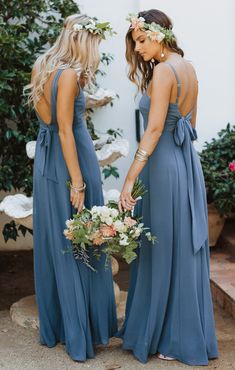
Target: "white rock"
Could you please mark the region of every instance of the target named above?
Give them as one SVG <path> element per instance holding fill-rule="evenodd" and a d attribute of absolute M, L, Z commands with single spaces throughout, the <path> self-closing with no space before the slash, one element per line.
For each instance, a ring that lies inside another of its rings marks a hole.
<path fill-rule="evenodd" d="M 35 297 L 33 294 L 32 296 L 28 296 L 21 299 L 10 307 L 10 316 L 13 322 L 14 322 L 23 327 L 28 328 L 38 329 L 39 327 L 39 323 L 38 314 Z"/>
<path fill-rule="evenodd" d="M 104 106 L 111 102 L 116 97 L 116 93 L 110 90 L 101 88 L 98 88 L 94 93 L 85 91 L 86 103 L 86 108 L 94 108 Z"/>
<path fill-rule="evenodd" d="M 116 97 L 116 93 L 114 91 L 106 89 L 99 87 L 94 94 L 89 94 L 89 92 L 85 92 L 85 95 L 87 99 L 99 100 L 102 99 L 107 98 L 105 97 L 114 99 Z"/>
<path fill-rule="evenodd" d="M 114 292 L 116 305 L 118 306 L 120 302 L 120 297 L 121 299 L 120 294 L 120 289 L 118 285 L 116 284 L 118 283 L 113 282 Z"/>
<path fill-rule="evenodd" d="M 17 195 L 12 195 L 6 196 L 0 204 L 0 210 L 1 212 L 5 212 L 9 217 L 16 218 L 23 218 L 33 214 L 33 197 L 28 197 L 23 194 L 15 194 Z"/>
<path fill-rule="evenodd" d="M 129 144 L 128 140 L 124 139 L 117 139 L 112 142 L 113 143 L 103 145 L 101 149 L 96 151 L 96 153 L 99 163 L 102 167 L 104 166 L 112 163 L 122 156 L 126 157 L 128 155 L 129 149 Z"/>
<path fill-rule="evenodd" d="M 35 155 L 36 145 L 36 141 L 31 141 L 27 143 L 26 146 L 26 150 L 27 156 L 31 159 L 33 159 Z"/>
<path fill-rule="evenodd" d="M 110 143 L 105 144 L 110 136 L 106 135 L 105 135 L 99 139 L 92 142 L 96 145 L 100 145 L 102 149 L 96 150 L 97 157 L 100 165 L 103 166 L 113 163 L 114 161 L 123 156 L 127 156 L 129 151 L 129 144 L 128 140 L 124 139 L 116 139 Z M 36 141 L 31 141 L 26 144 L 26 151 L 29 158 L 33 159 L 35 155 Z"/>
<path fill-rule="evenodd" d="M 0 212 L 5 212 L 5 214 L 12 218 L 16 221 L 16 223 L 20 224 L 30 229 L 34 228 L 33 227 L 33 222 L 32 218 L 33 210 L 33 199 L 32 197 L 28 197 L 22 194 L 18 194 L 14 195 L 6 196 L 0 204 Z"/>
<path fill-rule="evenodd" d="M 28 296 L 21 299 L 17 302 L 12 305 L 10 309 L 10 316 L 12 321 L 25 328 L 29 328 L 38 329 L 39 327 L 38 311 L 37 309 L 35 295 L 31 296 Z M 125 310 L 127 297 L 127 292 L 121 291 L 117 284 L 115 282 L 114 285 L 115 299 L 117 303 L 117 315 L 119 323 L 123 323 L 124 318 L 125 314 Z"/>

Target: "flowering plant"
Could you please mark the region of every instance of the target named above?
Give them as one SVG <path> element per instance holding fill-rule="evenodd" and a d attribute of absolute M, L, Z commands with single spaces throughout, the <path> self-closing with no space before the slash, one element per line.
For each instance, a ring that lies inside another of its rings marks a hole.
<path fill-rule="evenodd" d="M 174 38 L 173 30 L 165 28 L 154 22 L 150 24 L 145 22 L 145 20 L 143 17 L 139 17 L 138 14 L 129 14 L 127 18 L 125 19 L 131 23 L 130 28 L 131 29 L 135 31 L 141 30 L 142 31 L 146 32 L 148 37 L 149 37 L 152 41 L 157 40 L 160 44 L 164 38 L 167 42 L 171 42 Z"/>
<path fill-rule="evenodd" d="M 82 30 L 86 30 L 93 34 L 97 34 L 101 36 L 104 40 L 106 37 L 107 36 L 112 36 L 116 34 L 115 30 L 114 32 L 109 22 L 98 23 L 96 18 L 90 18 L 88 23 L 84 25 L 85 24 L 79 24 L 77 23 L 72 26 L 73 31 L 78 32 Z"/>
<path fill-rule="evenodd" d="M 73 216 L 73 219 L 67 220 L 66 223 L 67 229 L 64 230 L 64 234 L 67 239 L 71 240 L 72 244 L 72 248 L 75 258 L 80 259 L 89 267 L 94 270 L 89 261 L 89 254 L 90 252 L 98 258 L 104 253 L 106 254 L 106 266 L 107 268 L 111 255 L 119 253 L 129 265 L 137 256 L 135 249 L 139 246 L 138 239 L 143 232 L 147 239 L 153 243 L 155 242 L 156 238 L 152 236 L 149 230 L 140 220 L 133 217 L 129 211 L 119 212 L 117 202 L 111 201 L 105 206 L 93 206 L 91 210 L 85 208 L 78 214 Z M 133 198 L 137 199 L 145 193 L 145 189 L 141 182 L 137 181 L 134 186 L 132 193 Z"/>
<path fill-rule="evenodd" d="M 235 217 L 235 127 L 228 124 L 226 128 L 222 129 L 218 134 L 218 138 L 213 138 L 210 143 L 206 142 L 200 156 L 207 192 L 207 197 L 208 203 L 213 202 L 220 214 L 229 217 Z"/>

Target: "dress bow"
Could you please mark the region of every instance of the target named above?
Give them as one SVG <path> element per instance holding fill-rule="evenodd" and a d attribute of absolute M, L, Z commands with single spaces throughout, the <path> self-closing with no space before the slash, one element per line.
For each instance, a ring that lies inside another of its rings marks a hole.
<path fill-rule="evenodd" d="M 39 136 L 39 145 L 40 155 L 39 153 L 40 160 L 39 165 L 39 169 L 42 175 L 46 177 L 46 178 L 55 182 L 57 182 L 57 178 L 55 164 L 55 158 L 53 158 L 52 153 L 53 136 L 54 132 L 49 126 L 47 127 L 42 126 L 40 127 Z"/>
<path fill-rule="evenodd" d="M 190 122 L 191 117 L 191 113 L 186 116 L 182 117 L 178 120 L 173 133 L 176 145 L 182 148 L 187 173 L 188 189 L 192 221 L 192 233 L 193 251 L 195 255 L 199 251 L 201 247 L 204 247 L 208 238 L 207 204 L 205 190 L 204 179 L 198 154 L 192 144 L 192 141 L 197 139 L 197 135 L 196 131 L 192 126 Z"/>

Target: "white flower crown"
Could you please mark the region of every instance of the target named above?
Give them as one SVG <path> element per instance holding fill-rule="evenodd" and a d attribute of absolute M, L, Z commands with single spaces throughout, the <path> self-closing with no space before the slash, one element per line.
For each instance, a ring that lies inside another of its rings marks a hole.
<path fill-rule="evenodd" d="M 165 28 L 154 22 L 150 23 L 146 23 L 144 18 L 143 17 L 139 17 L 138 14 L 129 14 L 126 20 L 130 22 L 131 23 L 130 28 L 131 29 L 136 31 L 139 30 L 146 32 L 148 36 L 152 41 L 156 40 L 160 43 L 164 39 L 169 42 L 170 42 L 174 39 L 174 35 L 171 29 L 169 29 Z"/>
<path fill-rule="evenodd" d="M 114 32 L 110 24 L 110 22 L 108 22 L 98 23 L 96 19 L 90 18 L 87 24 L 81 24 L 77 23 L 72 26 L 72 30 L 76 32 L 78 32 L 82 30 L 86 30 L 93 34 L 95 34 L 99 35 L 104 39 L 106 39 L 107 36 L 112 36 L 116 34 L 115 30 Z"/>

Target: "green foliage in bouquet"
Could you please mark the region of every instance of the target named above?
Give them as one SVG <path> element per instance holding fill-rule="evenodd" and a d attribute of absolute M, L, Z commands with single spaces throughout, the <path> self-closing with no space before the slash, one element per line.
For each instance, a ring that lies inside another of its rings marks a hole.
<path fill-rule="evenodd" d="M 200 157 L 206 184 L 208 203 L 213 202 L 221 215 L 230 217 L 235 215 L 235 169 L 233 164 L 235 159 L 235 126 L 233 125 L 227 124 L 226 128 L 221 130 L 218 134 L 218 138 L 213 138 L 210 143 L 206 142 L 204 148 L 200 154 Z"/>
<path fill-rule="evenodd" d="M 93 270 L 95 270 L 89 260 L 90 255 L 99 259 L 104 252 L 106 256 L 105 268 L 109 267 L 110 258 L 117 253 L 123 257 L 128 264 L 132 262 L 137 256 L 136 250 L 139 245 L 139 236 L 143 233 L 150 242 L 154 243 L 156 239 L 150 232 L 148 227 L 144 227 L 144 224 L 138 219 L 133 218 L 131 212 L 127 211 L 119 212 L 117 202 L 111 201 L 105 206 L 94 206 L 91 210 L 85 209 L 70 220 L 66 221 L 67 229 L 64 230 L 65 237 L 72 242 L 72 247 L 67 250 L 74 253 L 75 258 L 79 259 Z M 144 195 L 146 191 L 144 185 L 138 180 L 135 184 L 132 193 L 133 198 L 137 198 Z"/>

